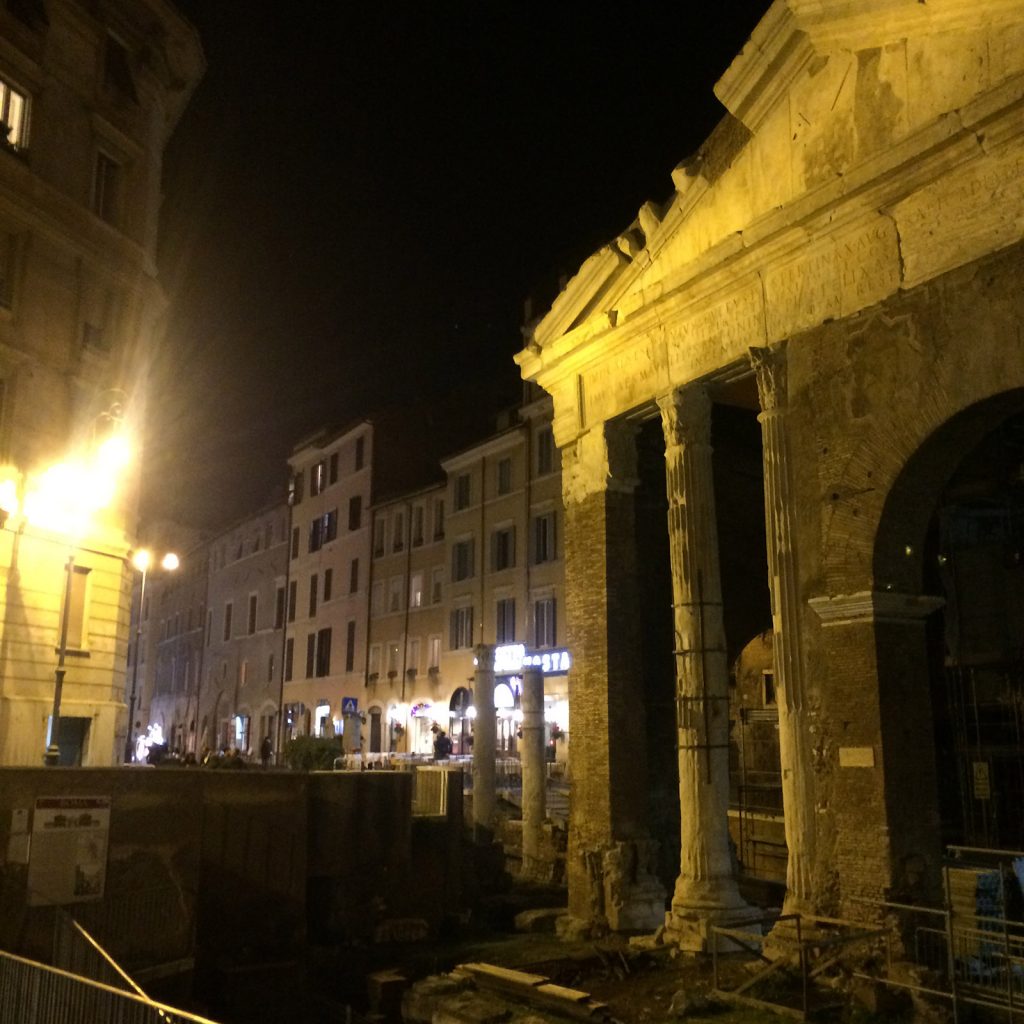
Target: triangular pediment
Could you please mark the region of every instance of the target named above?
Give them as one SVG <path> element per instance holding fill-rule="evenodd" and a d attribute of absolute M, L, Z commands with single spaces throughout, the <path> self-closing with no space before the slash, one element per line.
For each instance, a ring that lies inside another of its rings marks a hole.
<path fill-rule="evenodd" d="M 699 151 L 671 173 L 674 192 L 662 207 L 647 202 L 624 232 L 586 261 L 531 332 L 519 361 L 528 377 L 571 354 L 578 367 L 580 347 L 607 333 L 621 335 L 631 321 L 666 322 L 666 304 L 697 305 L 748 277 L 750 293 L 769 291 L 764 274 L 819 251 L 824 262 L 838 245 L 865 245 L 886 226 L 868 223 L 872 217 L 893 219 L 894 206 L 912 218 L 912 195 L 955 179 L 963 164 L 979 157 L 992 160 L 993 175 L 1013 178 L 1014 157 L 999 155 L 1024 128 L 1023 115 L 1012 114 L 1024 105 L 1024 4 L 1015 0 L 776 0 L 714 89 L 729 113 Z M 941 259 L 911 251 L 899 253 L 905 280 L 882 280 L 865 289 L 864 301 L 875 301 L 918 276 L 946 270 L 971 257 L 972 245 L 952 239 Z M 853 311 L 855 296 L 823 299 L 808 295 L 803 325 Z M 993 225 L 990 213 L 984 227 L 998 247 L 1020 239 L 1019 225 Z M 770 342 L 773 329 L 765 312 L 766 335 L 750 339 L 755 344 Z M 802 323 L 780 324 L 777 330 L 790 333 Z M 908 246 L 896 226 L 897 246 Z"/>

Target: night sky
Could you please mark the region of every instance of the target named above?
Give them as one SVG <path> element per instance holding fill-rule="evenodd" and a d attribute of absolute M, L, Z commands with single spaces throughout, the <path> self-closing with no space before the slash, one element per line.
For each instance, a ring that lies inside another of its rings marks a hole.
<path fill-rule="evenodd" d="M 539 312 L 555 297 L 559 275 L 572 275 L 589 253 L 630 225 L 643 201 L 671 196 L 670 170 L 698 147 L 724 113 L 711 90 L 768 5 L 762 0 L 620 5 L 618 10 L 527 3 L 255 4 L 248 0 L 180 0 L 178 6 L 199 28 L 209 67 L 166 153 L 160 268 L 171 306 L 167 337 L 151 378 L 144 517 L 216 527 L 262 506 L 285 477 L 284 459 L 296 441 L 322 424 L 343 424 L 387 406 L 419 399 L 500 408 L 516 400 L 520 386 L 512 355 L 521 348 L 524 301 L 531 295 Z"/>

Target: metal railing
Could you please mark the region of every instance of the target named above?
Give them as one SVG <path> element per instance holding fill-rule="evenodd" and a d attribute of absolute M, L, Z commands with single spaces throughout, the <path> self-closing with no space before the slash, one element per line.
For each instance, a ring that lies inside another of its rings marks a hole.
<path fill-rule="evenodd" d="M 101 1021 L 105 1024 L 216 1024 L 210 1019 L 157 1002 L 135 992 L 86 978 L 68 971 L 40 963 L 0 950 L 0 1021 L 21 1024 L 94 1024 Z"/>

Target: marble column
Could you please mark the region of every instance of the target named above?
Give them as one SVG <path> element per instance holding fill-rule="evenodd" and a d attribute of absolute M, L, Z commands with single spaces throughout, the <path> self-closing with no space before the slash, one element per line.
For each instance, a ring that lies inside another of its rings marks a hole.
<path fill-rule="evenodd" d="M 711 402 L 704 386 L 693 385 L 675 391 L 659 400 L 665 434 L 669 537 L 674 607 L 678 749 L 681 825 L 680 870 L 666 924 L 666 938 L 685 950 L 698 951 L 707 949 L 710 925 L 733 927 L 753 921 L 757 915 L 740 897 L 734 872 L 728 834 L 729 760 L 728 671 L 724 629 L 712 469 Z"/>
<path fill-rule="evenodd" d="M 617 420 L 593 427 L 562 448 L 566 614 L 568 641 L 574 658 L 569 680 L 572 791 L 567 860 L 569 911 L 563 935 L 595 935 L 604 930 L 654 930 L 663 920 L 666 894 L 656 876 L 658 848 L 647 833 L 647 784 L 639 642 L 638 572 L 635 537 L 636 427 Z"/>
<path fill-rule="evenodd" d="M 522 877 L 540 879 L 547 876 L 541 857 L 542 828 L 546 812 L 546 769 L 544 757 L 544 676 L 538 668 L 527 668 L 523 673 L 521 702 L 523 715 L 520 750 L 522 777 Z"/>
<path fill-rule="evenodd" d="M 792 489 L 787 422 L 787 386 L 785 349 L 781 346 L 750 349 L 751 362 L 756 374 L 761 410 L 758 418 L 762 428 L 766 542 L 773 631 L 774 680 L 779 717 L 779 745 L 785 833 L 788 851 L 786 912 L 814 912 L 813 883 L 816 831 L 813 759 L 807 692 L 802 661 L 801 622 L 794 497 Z"/>
<path fill-rule="evenodd" d="M 473 701 L 476 714 L 473 731 L 473 813 L 474 835 L 478 842 L 490 842 L 493 836 L 496 801 L 495 773 L 496 732 L 494 697 L 494 647 L 490 645 L 478 645 L 475 650 L 476 664 L 474 675 Z"/>

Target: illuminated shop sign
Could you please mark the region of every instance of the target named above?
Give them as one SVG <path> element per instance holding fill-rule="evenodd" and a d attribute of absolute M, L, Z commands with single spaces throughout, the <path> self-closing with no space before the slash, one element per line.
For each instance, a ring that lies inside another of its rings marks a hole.
<path fill-rule="evenodd" d="M 543 674 L 558 674 L 567 672 L 571 666 L 571 656 L 567 649 L 559 649 L 528 653 L 524 644 L 499 645 L 495 648 L 494 665 L 495 673 L 501 675 L 520 673 L 524 668 L 535 667 L 539 668 Z"/>

